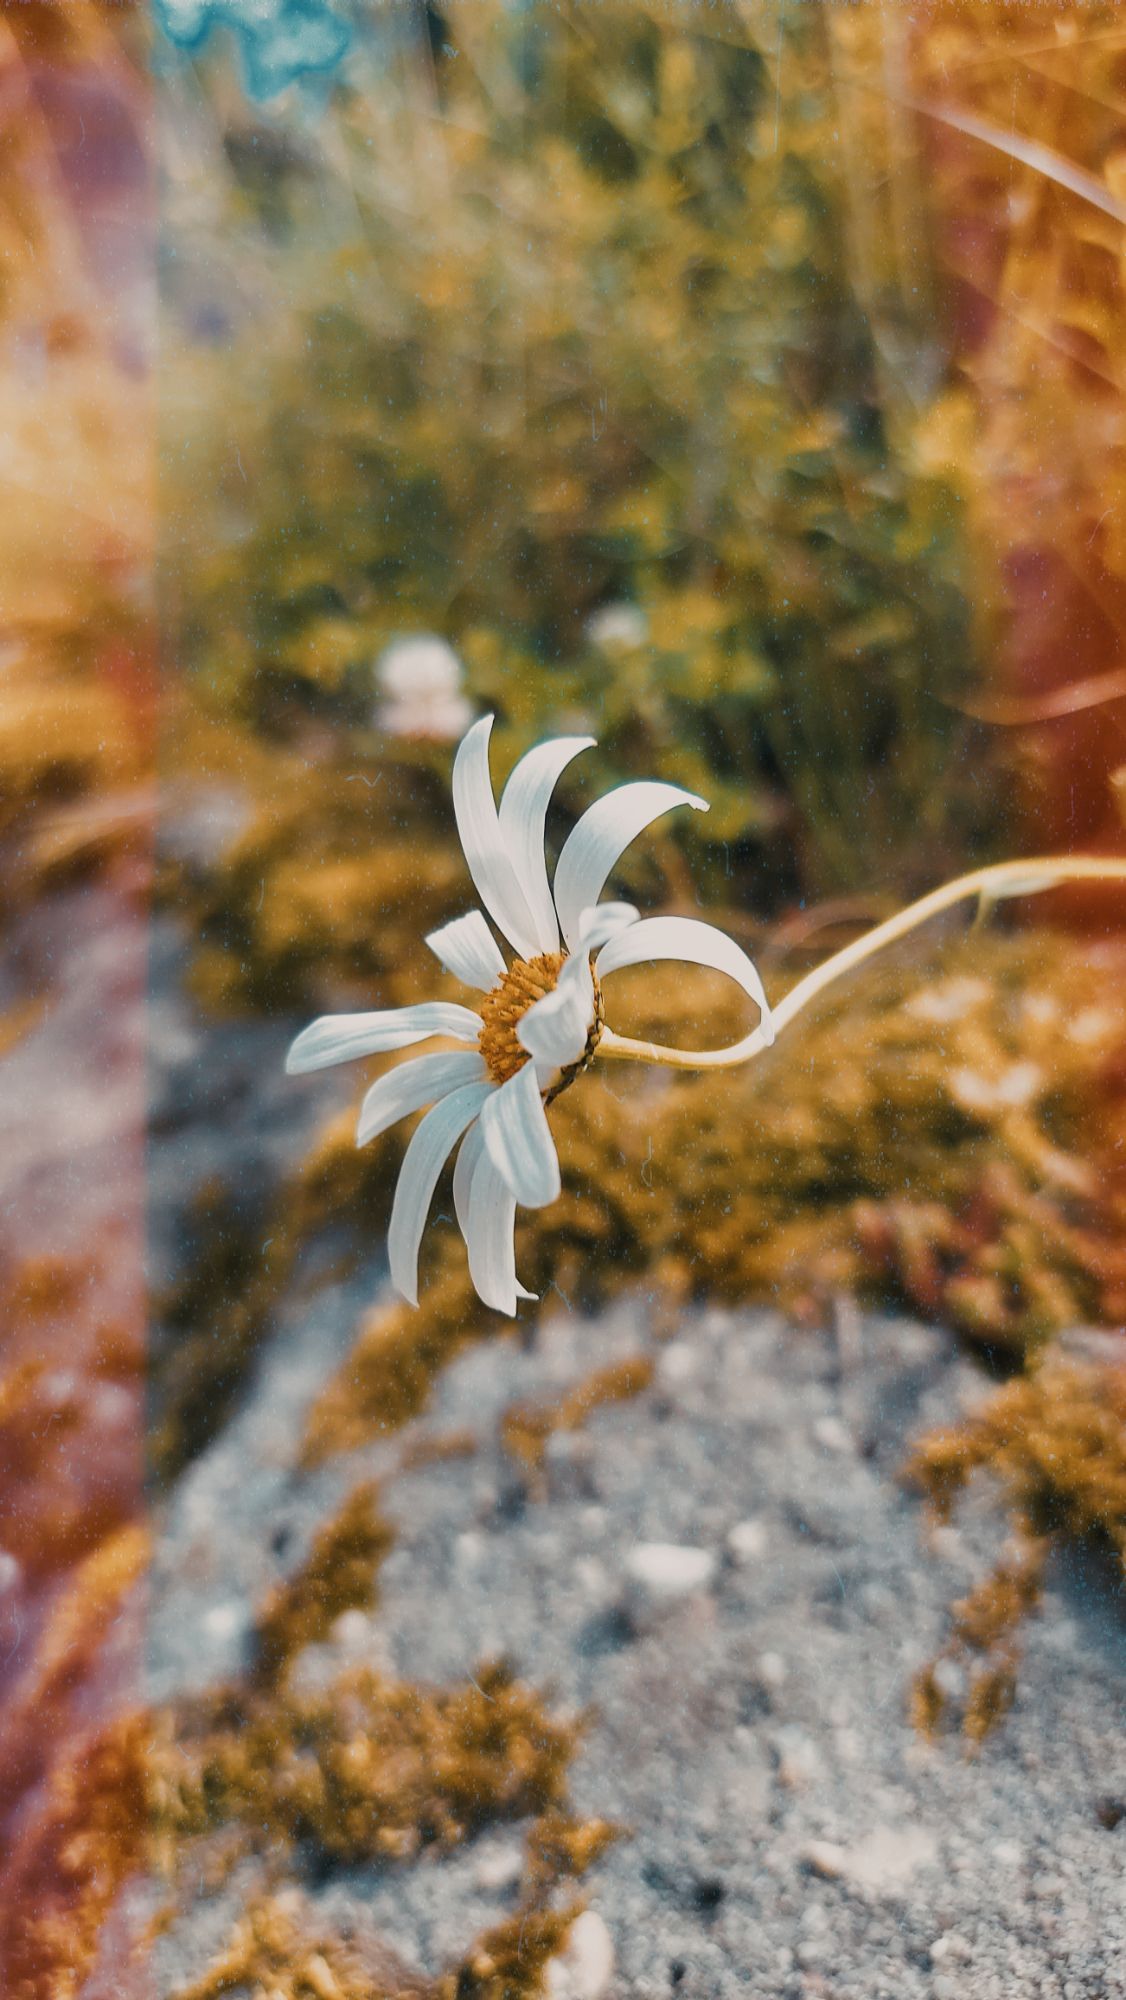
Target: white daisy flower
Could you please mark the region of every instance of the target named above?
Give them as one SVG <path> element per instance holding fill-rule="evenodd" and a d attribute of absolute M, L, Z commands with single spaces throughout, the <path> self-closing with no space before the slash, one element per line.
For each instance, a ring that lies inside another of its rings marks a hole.
<path fill-rule="evenodd" d="M 462 689 L 462 669 L 460 659 L 446 641 L 437 635 L 425 633 L 397 639 L 383 651 L 376 665 L 376 675 L 383 699 L 376 706 L 374 724 L 391 735 L 409 738 L 427 738 L 451 741 L 458 737 L 471 721 L 472 709 Z"/>
<path fill-rule="evenodd" d="M 585 621 L 585 634 L 591 644 L 609 651 L 633 649 L 644 645 L 648 632 L 648 622 L 643 609 L 627 601 L 607 603 L 596 609 Z"/>
<path fill-rule="evenodd" d="M 605 1029 L 602 981 L 613 971 L 650 960 L 676 959 L 720 970 L 735 979 L 759 1007 L 761 1038 L 773 1039 L 770 1011 L 758 973 L 740 946 L 701 920 L 669 916 L 641 920 L 631 905 L 597 900 L 624 849 L 650 822 L 677 805 L 707 810 L 705 801 L 667 782 L 628 782 L 598 800 L 577 822 L 560 852 L 552 887 L 544 858 L 544 825 L 550 797 L 563 770 L 594 739 L 568 736 L 541 743 L 517 762 L 496 805 L 489 771 L 490 716 L 471 727 L 456 753 L 452 782 L 455 815 L 468 869 L 482 903 L 514 954 L 508 963 L 481 911 L 472 909 L 425 939 L 444 969 L 484 996 L 475 1008 L 439 1000 L 386 1011 L 321 1017 L 297 1037 L 286 1060 L 289 1073 L 300 1073 L 445 1036 L 465 1045 L 461 1050 L 421 1055 L 391 1070 L 367 1090 L 360 1112 L 356 1140 L 361 1146 L 409 1114 L 430 1106 L 409 1140 L 394 1198 L 388 1240 L 391 1277 L 402 1297 L 417 1305 L 417 1254 L 437 1182 L 449 1154 L 460 1141 L 453 1182 L 454 1204 L 476 1290 L 486 1304 L 511 1316 L 525 1291 L 515 1276 L 514 1209 L 547 1205 L 560 1193 L 560 1169 L 545 1107 L 593 1061 Z"/>

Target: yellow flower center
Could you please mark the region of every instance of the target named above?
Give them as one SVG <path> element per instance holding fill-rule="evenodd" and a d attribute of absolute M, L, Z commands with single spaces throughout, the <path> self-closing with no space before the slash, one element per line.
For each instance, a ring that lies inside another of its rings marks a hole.
<path fill-rule="evenodd" d="M 518 1072 L 530 1057 L 517 1038 L 517 1025 L 529 1008 L 555 988 L 566 957 L 563 953 L 545 953 L 528 960 L 515 960 L 498 984 L 479 1005 L 483 1023 L 478 1044 L 493 1079 L 501 1085 Z M 547 1097 L 552 1098 L 589 1064 L 601 1035 L 603 1016 L 601 989 L 592 970 L 594 989 L 594 1013 L 585 1049 L 578 1060 L 565 1068 Z"/>

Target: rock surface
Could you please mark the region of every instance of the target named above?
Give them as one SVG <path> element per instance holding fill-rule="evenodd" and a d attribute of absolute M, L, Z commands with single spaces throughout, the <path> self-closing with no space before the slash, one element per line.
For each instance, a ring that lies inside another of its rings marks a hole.
<path fill-rule="evenodd" d="M 662 1355 L 641 1302 L 591 1323 L 562 1311 L 543 1319 L 528 1350 L 504 1337 L 467 1353 L 440 1379 L 430 1411 L 407 1430 L 301 1480 L 291 1471 L 304 1410 L 377 1287 L 372 1278 L 306 1304 L 265 1358 L 242 1413 L 182 1481 L 165 1521 L 152 1606 L 150 1657 L 153 1692 L 205 1683 L 239 1661 L 246 1626 L 230 1609 L 252 1601 L 300 1556 L 328 1505 L 360 1476 L 380 1475 L 397 1533 L 374 1616 L 348 1615 L 309 1673 L 362 1656 L 409 1677 L 451 1682 L 501 1653 L 562 1710 L 593 1709 L 571 1779 L 577 1808 L 629 1829 L 585 1878 L 584 1893 L 614 1955 L 600 1987 L 559 1960 L 557 1993 L 604 1993 L 607 2000 L 805 2000 L 945 2000 L 1107 2000 L 1126 1993 L 1126 1824 L 1099 1804 L 1126 1795 L 1123 1620 L 1079 1563 L 1053 1572 L 1046 1611 L 1030 1626 L 1015 1711 L 975 1759 L 955 1743 L 926 1748 L 904 1719 L 910 1675 L 942 1642 L 948 1606 L 992 1560 L 1000 1525 L 979 1503 L 927 1553 L 922 1512 L 895 1477 L 910 1436 L 977 1399 L 981 1379 L 939 1333 L 902 1320 L 864 1319 L 856 1354 L 762 1312 L 686 1314 L 677 1332 L 678 1361 L 635 1401 L 598 1409 L 584 1431 L 583 1479 L 527 1486 L 497 1441 L 499 1418 L 510 1402 L 552 1401 L 593 1370 L 640 1351 Z M 403 1872 L 355 1869 L 308 1885 L 331 1915 L 362 1909 L 405 1960 L 436 1971 L 514 1907 L 513 1832 Z M 697 1556 L 691 1588 L 642 1621 L 631 1610 L 641 1552 L 652 1546 Z M 165 1944 L 161 1992 L 200 1966 L 223 1934 L 222 1910 L 209 1908 Z M 470 1428 L 479 1442 L 472 1456 L 404 1462 L 419 1438 Z"/>

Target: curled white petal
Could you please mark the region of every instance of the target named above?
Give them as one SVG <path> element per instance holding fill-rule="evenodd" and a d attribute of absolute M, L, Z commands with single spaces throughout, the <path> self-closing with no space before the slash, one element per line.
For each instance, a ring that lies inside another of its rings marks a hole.
<path fill-rule="evenodd" d="M 607 878 L 623 851 L 648 824 L 676 805 L 687 804 L 698 810 L 707 810 L 707 802 L 673 785 L 658 781 L 644 781 L 623 785 L 595 802 L 579 820 L 564 844 L 555 874 L 554 898 L 564 937 L 572 951 L 578 942 L 580 920 L 584 909 L 596 903 Z"/>
<path fill-rule="evenodd" d="M 555 989 L 529 1008 L 517 1024 L 516 1037 L 533 1059 L 542 1078 L 577 1061 L 584 1050 L 593 1016 L 593 988 L 586 954 L 577 954 L 565 964 Z"/>
<path fill-rule="evenodd" d="M 511 772 L 500 801 L 498 820 L 502 846 L 512 863 L 532 917 L 539 952 L 554 952 L 558 948 L 559 930 L 544 857 L 544 835 L 547 810 L 554 787 L 566 766 L 582 751 L 594 745 L 593 737 L 562 737 L 539 744 L 520 759 Z"/>
<path fill-rule="evenodd" d="M 388 1251 L 392 1283 L 410 1304 L 417 1305 L 417 1268 L 419 1248 L 437 1181 L 454 1144 L 474 1119 L 495 1087 L 487 1082 L 467 1084 L 444 1097 L 422 1118 L 407 1147 L 395 1192 L 388 1231 Z"/>
<path fill-rule="evenodd" d="M 454 1175 L 454 1201 L 458 1222 L 466 1243 L 471 1279 L 484 1304 L 513 1317 L 518 1299 L 534 1297 L 519 1284 L 515 1274 L 514 1228 L 516 1201 L 486 1152 L 479 1119 L 471 1126 L 459 1152 Z"/>
<path fill-rule="evenodd" d="M 468 869 L 485 907 L 518 952 L 526 958 L 537 954 L 535 926 L 512 862 L 503 846 L 489 768 L 489 741 L 493 718 L 488 715 L 473 725 L 460 744 L 453 764 L 452 787 L 455 816 Z"/>
<path fill-rule="evenodd" d="M 586 953 L 594 952 L 614 937 L 638 921 L 639 913 L 633 905 L 619 901 L 612 901 L 583 909 L 579 921 L 578 949 Z"/>
<path fill-rule="evenodd" d="M 580 916 L 578 945 L 565 962 L 555 988 L 528 1009 L 517 1025 L 517 1038 L 534 1058 L 542 1075 L 576 1062 L 584 1052 L 594 1016 L 594 994 L 588 954 L 638 920 L 636 908 L 626 903 L 612 902 L 584 910 Z"/>
<path fill-rule="evenodd" d="M 455 919 L 426 936 L 426 942 L 445 968 L 465 983 L 487 993 L 503 977 L 506 969 L 502 954 L 482 914 L 477 910 Z"/>
<path fill-rule="evenodd" d="M 398 1066 L 379 1079 L 367 1092 L 362 1102 L 357 1127 L 356 1144 L 362 1146 L 403 1117 L 465 1085 L 486 1080 L 488 1067 L 476 1050 L 423 1056 Z"/>
<path fill-rule="evenodd" d="M 611 939 L 603 948 L 596 962 L 600 979 L 613 971 L 649 960 L 681 960 L 723 972 L 738 982 L 760 1009 L 762 1039 L 769 1044 L 775 1038 L 771 1013 L 760 976 L 749 957 L 735 941 L 714 926 L 694 919 L 669 916 L 643 920 Z"/>
<path fill-rule="evenodd" d="M 559 1197 L 561 1184 L 558 1157 L 545 1112 L 534 1063 L 528 1062 L 489 1097 L 481 1112 L 481 1129 L 487 1155 L 520 1205 L 533 1208 L 543 1207 Z"/>
<path fill-rule="evenodd" d="M 298 1035 L 290 1047 L 285 1064 L 288 1074 L 306 1073 L 344 1061 L 403 1048 L 437 1034 L 475 1042 L 480 1031 L 480 1017 L 469 1009 L 452 1003 L 428 1002 L 397 1009 L 320 1017 Z"/>

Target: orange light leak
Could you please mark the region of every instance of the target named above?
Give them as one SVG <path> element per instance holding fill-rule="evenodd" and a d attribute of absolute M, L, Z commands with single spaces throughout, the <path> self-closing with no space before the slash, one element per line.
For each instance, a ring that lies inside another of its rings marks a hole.
<path fill-rule="evenodd" d="M 127 1939 L 98 1935 L 123 1875 L 140 1862 L 144 1829 L 135 1725 L 126 1720 L 140 1701 L 145 1425 L 145 1033 L 153 734 L 151 393 L 155 224 L 141 12 L 69 1 L 66 9 L 12 8 L 0 25 L 0 82 L 16 142 L 5 151 L 0 198 L 21 229 L 5 239 L 5 475 L 0 522 L 5 671 L 0 687 L 0 730 L 17 746 L 26 738 L 27 790 L 0 814 L 4 1000 L 0 1110 L 0 1284 L 4 1331 L 0 1369 L 0 1992 L 30 2000 L 83 1985 L 83 1951 L 116 1996 L 144 1992 L 144 1967 L 127 1968 Z"/>

